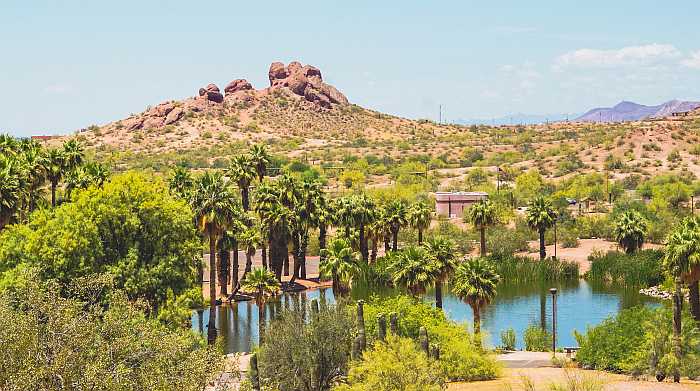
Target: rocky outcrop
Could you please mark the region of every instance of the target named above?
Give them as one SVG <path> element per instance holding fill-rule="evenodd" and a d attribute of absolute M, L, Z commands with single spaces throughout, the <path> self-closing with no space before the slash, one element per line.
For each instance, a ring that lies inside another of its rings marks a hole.
<path fill-rule="evenodd" d="M 247 80 L 243 79 L 236 79 L 231 82 L 226 86 L 224 90 L 226 95 L 232 94 L 241 91 L 245 91 L 253 89 L 252 85 Z"/>
<path fill-rule="evenodd" d="M 303 65 L 298 62 L 292 62 L 285 67 L 283 63 L 279 62 L 273 62 L 270 67 L 268 74 L 271 89 L 287 88 L 296 95 L 303 97 L 308 101 L 319 105 L 326 108 L 330 108 L 334 104 L 349 104 L 347 98 L 334 87 L 323 82 L 321 71 L 316 67 L 309 65 Z"/>
<path fill-rule="evenodd" d="M 224 98 L 219 89 L 215 84 L 210 84 L 205 87 L 199 89 L 199 96 L 209 101 L 218 103 L 222 103 Z"/>

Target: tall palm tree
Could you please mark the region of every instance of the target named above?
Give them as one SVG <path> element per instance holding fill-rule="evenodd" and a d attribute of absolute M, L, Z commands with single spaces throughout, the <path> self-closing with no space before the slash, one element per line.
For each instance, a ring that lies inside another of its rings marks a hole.
<path fill-rule="evenodd" d="M 209 237 L 209 281 L 211 306 L 215 305 L 216 297 L 216 250 L 218 237 L 234 217 L 235 211 L 235 198 L 220 172 L 206 172 L 196 180 L 190 203 L 199 230 Z M 200 281 L 204 279 L 200 268 Z"/>
<path fill-rule="evenodd" d="M 416 246 L 408 246 L 395 254 L 390 268 L 394 285 L 404 287 L 415 297 L 426 292 L 426 288 L 440 279 L 440 271 L 435 256 L 427 251 L 424 247 Z"/>
<path fill-rule="evenodd" d="M 173 170 L 169 183 L 169 186 L 171 193 L 183 199 L 187 200 L 189 197 L 193 187 L 194 183 L 193 179 L 188 169 L 184 167 L 180 166 L 176 166 Z"/>
<path fill-rule="evenodd" d="M 353 279 L 356 277 L 359 270 L 357 254 L 353 250 L 348 241 L 342 238 L 337 238 L 332 240 L 328 248 L 323 251 L 323 260 L 319 268 L 321 276 L 332 279 L 332 289 L 335 296 L 344 296 L 349 292 Z"/>
<path fill-rule="evenodd" d="M 255 169 L 249 157 L 245 155 L 240 155 L 233 157 L 226 173 L 234 182 L 236 182 L 241 192 L 241 197 L 243 208 L 243 210 L 247 212 L 250 208 L 250 201 L 249 191 L 251 183 L 255 177 Z"/>
<path fill-rule="evenodd" d="M 41 146 L 35 141 L 31 139 L 22 144 L 22 154 L 24 165 L 24 169 L 26 176 L 26 189 L 28 200 L 28 208 L 30 212 L 36 208 L 37 200 L 40 196 L 40 192 L 46 180 L 46 175 L 44 167 L 44 163 L 46 156 Z"/>
<path fill-rule="evenodd" d="M 262 240 L 259 226 L 253 225 L 243 229 L 238 236 L 238 241 L 240 245 L 245 252 L 246 256 L 246 262 L 244 272 L 242 278 L 243 280 L 252 269 L 252 260 L 256 250 L 261 244 Z"/>
<path fill-rule="evenodd" d="M 436 307 L 442 309 L 442 285 L 454 272 L 457 265 L 455 254 L 456 251 L 455 244 L 452 240 L 441 236 L 434 236 L 436 237 L 429 238 L 423 245 L 428 253 L 433 255 L 435 259 L 438 271 L 438 277 L 435 283 Z"/>
<path fill-rule="evenodd" d="M 51 203 L 52 207 L 56 207 L 56 191 L 59 183 L 67 171 L 66 159 L 64 153 L 59 149 L 50 149 L 47 154 L 45 160 L 43 161 L 45 174 L 51 185 Z"/>
<path fill-rule="evenodd" d="M 646 221 L 639 212 L 631 209 L 623 212 L 617 219 L 615 230 L 616 240 L 625 251 L 628 254 L 632 254 L 642 247 L 645 238 L 647 227 Z"/>
<path fill-rule="evenodd" d="M 64 142 L 63 147 L 63 151 L 65 166 L 68 170 L 72 170 L 79 166 L 83 163 L 84 159 L 84 152 L 82 144 L 76 140 L 72 139 Z"/>
<path fill-rule="evenodd" d="M 526 219 L 528 226 L 532 229 L 537 231 L 539 235 L 540 252 L 540 259 L 542 260 L 546 257 L 545 238 L 545 232 L 556 223 L 557 213 L 553 208 L 550 200 L 543 197 L 537 197 L 529 204 L 526 215 Z"/>
<path fill-rule="evenodd" d="M 454 294 L 471 307 L 474 315 L 474 326 L 475 342 L 477 346 L 481 346 L 481 311 L 485 307 L 493 300 L 496 295 L 496 290 L 500 277 L 495 271 L 494 267 L 482 258 L 472 258 L 459 265 L 452 280 L 452 290 Z"/>
<path fill-rule="evenodd" d="M 423 234 L 424 230 L 428 229 L 430 225 L 431 221 L 431 211 L 425 202 L 419 201 L 412 205 L 408 213 L 408 219 L 410 223 L 413 228 L 417 229 L 418 233 L 418 245 L 423 245 Z"/>
<path fill-rule="evenodd" d="M 279 282 L 273 273 L 263 268 L 254 268 L 245 277 L 241 282 L 241 290 L 253 294 L 258 308 L 259 326 L 259 343 L 263 344 L 264 324 L 264 307 L 269 298 L 278 294 L 281 289 Z"/>
<path fill-rule="evenodd" d="M 352 198 L 350 202 L 351 212 L 351 219 L 355 227 L 357 228 L 360 253 L 364 262 L 367 263 L 369 260 L 369 252 L 367 234 L 367 228 L 374 220 L 376 207 L 374 203 L 370 198 L 363 194 Z"/>
<path fill-rule="evenodd" d="M 400 228 L 401 228 L 407 225 L 407 210 L 405 202 L 401 200 L 395 200 L 387 205 L 385 212 L 386 213 L 385 217 L 390 229 L 392 237 L 392 247 L 393 251 L 398 251 L 398 236 Z"/>
<path fill-rule="evenodd" d="M 471 223 L 480 233 L 480 255 L 485 256 L 487 251 L 486 246 L 486 228 L 497 224 L 497 218 L 496 209 L 493 203 L 489 200 L 481 200 L 470 207 L 464 217 L 465 222 Z"/>
<path fill-rule="evenodd" d="M 259 182 L 262 182 L 265 175 L 266 175 L 271 159 L 266 147 L 262 144 L 256 144 L 252 146 L 250 153 L 250 159 L 255 169 Z"/>
<path fill-rule="evenodd" d="M 11 222 L 19 206 L 21 189 L 20 184 L 20 179 L 15 167 L 16 162 L 15 158 L 9 155 L 0 155 L 0 230 L 6 225 Z"/>
<path fill-rule="evenodd" d="M 682 325 L 681 316 L 683 296 L 681 291 L 683 281 L 687 282 L 690 288 L 690 298 L 691 312 L 695 320 L 700 322 L 700 303 L 698 303 L 698 293 L 697 284 L 700 273 L 700 219 L 693 216 L 686 218 L 668 235 L 666 253 L 664 259 L 664 266 L 674 278 L 675 291 L 673 301 L 673 321 L 674 353 L 677 359 L 681 360 L 681 337 Z M 679 374 L 674 374 L 675 381 Z"/>

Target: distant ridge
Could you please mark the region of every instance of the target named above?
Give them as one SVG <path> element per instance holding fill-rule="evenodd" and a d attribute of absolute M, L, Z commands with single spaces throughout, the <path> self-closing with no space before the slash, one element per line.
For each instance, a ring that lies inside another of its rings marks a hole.
<path fill-rule="evenodd" d="M 507 115 L 488 119 L 484 118 L 460 119 L 453 121 L 457 124 L 464 125 L 527 125 L 540 124 L 548 122 L 554 122 L 563 121 L 569 119 L 574 120 L 580 113 L 570 114 L 542 114 L 544 115 L 516 113 L 518 114 Z"/>
<path fill-rule="evenodd" d="M 665 117 L 678 112 L 690 111 L 700 107 L 700 102 L 673 100 L 654 106 L 647 106 L 628 101 L 623 101 L 610 108 L 596 108 L 589 111 L 574 120 L 586 122 L 612 122 L 635 121 L 644 119 Z"/>

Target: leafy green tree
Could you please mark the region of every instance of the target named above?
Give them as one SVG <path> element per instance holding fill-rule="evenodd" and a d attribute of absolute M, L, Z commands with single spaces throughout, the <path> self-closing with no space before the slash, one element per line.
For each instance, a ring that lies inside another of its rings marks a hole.
<path fill-rule="evenodd" d="M 349 292 L 351 284 L 359 271 L 357 255 L 346 240 L 341 238 L 335 238 L 330 244 L 328 248 L 323 251 L 323 261 L 320 265 L 320 272 L 323 277 L 332 279 L 332 289 L 335 296 L 344 296 Z"/>
<path fill-rule="evenodd" d="M 261 345 L 263 343 L 264 327 L 264 306 L 269 298 L 278 294 L 281 290 L 281 285 L 274 273 L 263 268 L 253 268 L 240 282 L 241 290 L 253 294 L 258 308 L 259 336 Z"/>
<path fill-rule="evenodd" d="M 390 268 L 394 285 L 404 287 L 415 297 L 426 292 L 427 287 L 435 283 L 441 277 L 435 255 L 427 251 L 424 247 L 414 246 L 409 246 L 393 254 Z"/>
<path fill-rule="evenodd" d="M 474 315 L 474 325 L 475 343 L 481 347 L 481 338 L 480 334 L 481 328 L 481 310 L 485 307 L 493 300 L 496 295 L 496 291 L 500 278 L 491 264 L 486 260 L 482 258 L 472 258 L 463 263 L 458 266 L 452 279 L 452 292 L 470 306 Z"/>
<path fill-rule="evenodd" d="M 408 219 L 410 223 L 413 228 L 417 229 L 418 233 L 418 245 L 423 245 L 423 232 L 430 227 L 431 219 L 431 211 L 425 202 L 419 201 L 412 205 L 408 213 Z"/>
<path fill-rule="evenodd" d="M 209 281 L 211 306 L 215 305 L 216 296 L 216 257 L 217 239 L 233 218 L 236 212 L 235 207 L 236 203 L 235 198 L 220 172 L 206 172 L 196 180 L 190 203 L 198 229 L 209 238 Z M 202 282 L 204 273 L 199 273 Z"/>
<path fill-rule="evenodd" d="M 615 232 L 616 240 L 625 251 L 627 254 L 631 254 L 642 248 L 644 242 L 647 226 L 646 221 L 639 212 L 630 209 L 625 211 L 619 215 L 616 223 Z"/>
<path fill-rule="evenodd" d="M 438 276 L 435 282 L 436 307 L 442 309 L 442 285 L 454 272 L 457 265 L 455 253 L 456 253 L 456 248 L 455 243 L 451 240 L 442 236 L 436 236 L 428 239 L 423 245 L 428 253 L 432 255 L 435 259 Z"/>
<path fill-rule="evenodd" d="M 526 215 L 526 219 L 528 226 L 532 229 L 537 231 L 539 235 L 540 249 L 539 251 L 541 260 L 545 259 L 546 255 L 545 240 L 545 234 L 546 230 L 553 226 L 556 222 L 557 215 L 552 206 L 551 201 L 543 197 L 537 197 L 529 204 Z"/>
<path fill-rule="evenodd" d="M 465 222 L 471 223 L 480 233 L 480 255 L 485 256 L 487 251 L 486 246 L 486 228 L 497 224 L 498 220 L 495 205 L 489 200 L 481 200 L 470 207 L 464 217 Z"/>
<path fill-rule="evenodd" d="M 255 168 L 250 158 L 246 155 L 239 155 L 233 157 L 226 173 L 238 186 L 241 192 L 241 198 L 244 212 L 250 210 L 250 199 L 249 192 L 251 183 L 254 179 L 256 174 Z"/>

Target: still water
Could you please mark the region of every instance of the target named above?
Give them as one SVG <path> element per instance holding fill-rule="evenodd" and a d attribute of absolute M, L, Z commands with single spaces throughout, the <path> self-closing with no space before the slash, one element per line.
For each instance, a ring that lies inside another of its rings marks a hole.
<path fill-rule="evenodd" d="M 584 331 L 587 326 L 596 324 L 625 308 L 641 305 L 659 305 L 658 301 L 638 293 L 636 289 L 615 288 L 579 280 L 551 285 L 526 284 L 514 285 L 500 285 L 495 301 L 482 312 L 482 328 L 485 343 L 491 346 L 500 345 L 500 331 L 510 328 L 515 330 L 518 336 L 517 345 L 523 349 L 522 332 L 531 324 L 543 325 L 551 331 L 552 301 L 549 288 L 558 287 L 557 306 L 557 329 L 559 346 L 577 346 L 573 330 Z M 254 302 L 241 302 L 216 308 L 216 333 L 223 338 L 226 352 L 245 352 L 258 343 L 258 308 Z M 268 321 L 285 309 L 301 308 L 314 298 L 331 303 L 335 300 L 331 289 L 326 289 L 284 294 L 265 305 L 264 318 Z M 473 315 L 470 307 L 449 293 L 446 286 L 443 290 L 443 307 L 449 318 L 467 325 L 471 329 Z M 192 318 L 193 330 L 206 335 L 210 314 L 207 310 L 194 312 Z M 356 289 L 351 293 L 354 299 L 366 298 L 371 293 L 365 289 Z M 434 303 L 434 292 L 428 292 L 423 300 Z M 397 292 L 383 290 L 380 295 L 391 295 Z"/>

